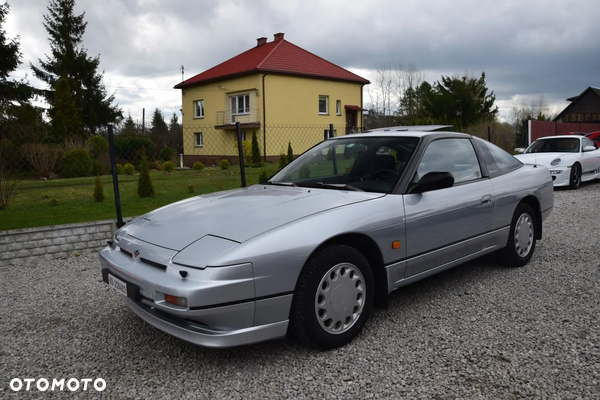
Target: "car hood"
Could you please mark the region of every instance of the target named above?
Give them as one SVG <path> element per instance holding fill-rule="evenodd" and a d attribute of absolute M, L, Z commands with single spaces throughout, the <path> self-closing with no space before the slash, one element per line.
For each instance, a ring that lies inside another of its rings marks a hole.
<path fill-rule="evenodd" d="M 298 219 L 334 208 L 382 197 L 386 194 L 376 193 L 354 192 L 336 190 L 256 185 L 251 187 L 187 199 L 161 208 L 144 215 L 121 229 L 120 235 L 127 234 L 141 240 L 163 247 L 179 251 L 195 241 L 207 235 L 216 236 L 241 243 L 262 233 Z"/>
<path fill-rule="evenodd" d="M 567 157 L 572 157 L 575 153 L 565 153 L 554 152 L 550 153 L 533 153 L 521 154 L 514 156 L 519 160 L 524 163 L 531 164 L 543 165 L 549 167 L 551 162 L 557 158 L 565 159 Z"/>

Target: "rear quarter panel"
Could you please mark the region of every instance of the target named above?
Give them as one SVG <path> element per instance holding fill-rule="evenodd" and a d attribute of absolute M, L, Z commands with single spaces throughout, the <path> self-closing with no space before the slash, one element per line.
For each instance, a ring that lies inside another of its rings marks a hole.
<path fill-rule="evenodd" d="M 549 171 L 546 167 L 527 164 L 516 170 L 492 179 L 496 196 L 496 210 L 493 225 L 493 229 L 499 229 L 508 226 L 510 226 L 514 212 L 518 204 L 525 198 L 532 195 L 538 201 L 542 215 L 547 211 L 553 209 L 553 186 L 551 177 Z"/>

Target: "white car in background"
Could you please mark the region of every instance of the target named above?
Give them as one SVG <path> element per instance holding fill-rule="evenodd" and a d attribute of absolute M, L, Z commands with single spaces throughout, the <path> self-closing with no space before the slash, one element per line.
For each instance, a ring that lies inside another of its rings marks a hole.
<path fill-rule="evenodd" d="M 543 165 L 550 170 L 554 187 L 568 186 L 573 189 L 577 189 L 582 182 L 600 178 L 600 150 L 597 144 L 586 137 L 573 135 L 542 137 L 535 141 L 520 154 L 515 157 L 524 163 L 529 164 Z"/>

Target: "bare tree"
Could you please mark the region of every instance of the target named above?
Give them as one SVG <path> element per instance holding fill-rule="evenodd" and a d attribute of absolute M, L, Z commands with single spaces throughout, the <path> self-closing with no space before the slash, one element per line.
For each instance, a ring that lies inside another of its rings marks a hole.
<path fill-rule="evenodd" d="M 423 82 L 424 74 L 412 63 L 407 65 L 386 63 L 376 65 L 376 77 L 373 85 L 367 88 L 367 95 L 370 101 L 368 105 L 371 125 L 378 126 L 390 125 L 396 123 L 397 117 L 400 113 L 400 102 L 408 88 L 416 89 Z"/>
<path fill-rule="evenodd" d="M 395 75 L 396 89 L 398 100 L 404 95 L 407 89 L 411 88 L 415 90 L 419 87 L 424 80 L 424 73 L 418 69 L 414 63 L 411 63 L 407 65 L 399 64 L 395 70 Z"/>

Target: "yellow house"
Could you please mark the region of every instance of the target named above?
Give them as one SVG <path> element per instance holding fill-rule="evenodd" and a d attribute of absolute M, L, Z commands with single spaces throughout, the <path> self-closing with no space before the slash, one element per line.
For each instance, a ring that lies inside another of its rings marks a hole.
<path fill-rule="evenodd" d="M 272 42 L 267 42 L 267 38 L 258 38 L 256 46 L 175 86 L 182 91 L 182 104 L 185 166 L 197 161 L 211 162 L 223 156 L 232 156 L 236 154 L 236 122 L 240 122 L 244 140 L 251 140 L 252 133 L 256 133 L 261 153 L 265 159 L 274 159 L 287 151 L 288 142 L 292 143 L 294 153 L 300 153 L 324 139 L 324 133 L 333 123 L 336 136 L 360 129 L 363 124 L 363 107 L 362 89 L 369 81 L 313 54 L 285 40 L 283 33 L 276 33 Z"/>

